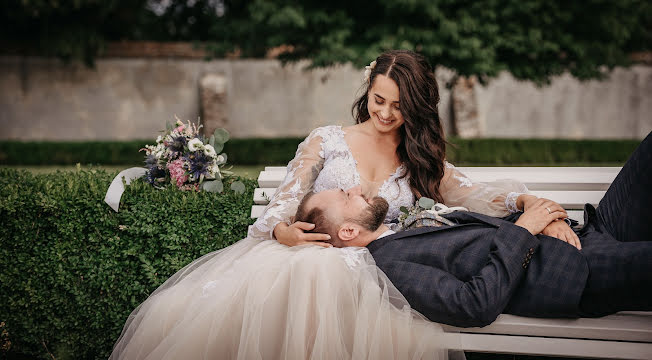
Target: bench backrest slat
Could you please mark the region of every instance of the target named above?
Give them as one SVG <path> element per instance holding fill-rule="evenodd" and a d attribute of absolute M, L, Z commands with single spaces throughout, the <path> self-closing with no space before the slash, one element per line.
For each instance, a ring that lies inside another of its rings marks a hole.
<path fill-rule="evenodd" d="M 569 211 L 569 216 L 574 219 L 583 222 L 582 208 L 585 203 L 590 203 L 596 206 L 620 170 L 620 167 L 457 167 L 460 171 L 476 182 L 485 182 L 489 183 L 507 179 L 511 179 L 523 182 L 534 195 L 551 199 L 559 203 Z M 251 218 L 259 217 L 265 206 L 285 177 L 286 168 L 267 166 L 260 174 L 258 180 L 259 188 L 255 190 L 254 199 L 255 204 L 252 208 Z"/>

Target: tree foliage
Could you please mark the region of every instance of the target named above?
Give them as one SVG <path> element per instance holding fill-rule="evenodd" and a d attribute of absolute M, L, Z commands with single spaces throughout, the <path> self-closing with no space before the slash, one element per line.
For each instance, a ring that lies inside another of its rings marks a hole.
<path fill-rule="evenodd" d="M 647 0 L 588 0 L 580 2 L 556 0 L 381 0 L 377 2 L 332 0 L 327 1 L 255 0 L 246 2 L 233 0 L 106 0 L 7 0 L 2 3 L 2 26 L 6 27 L 2 40 L 29 44 L 48 54 L 89 60 L 100 52 L 104 41 L 112 40 L 200 41 L 206 43 L 216 57 L 233 51 L 245 57 L 263 57 L 270 48 L 282 47 L 281 60 L 311 59 L 313 66 L 323 66 L 351 61 L 358 66 L 366 65 L 383 50 L 397 48 L 417 50 L 427 56 L 432 63 L 454 69 L 461 75 L 493 76 L 506 69 L 518 78 L 545 82 L 551 76 L 567 71 L 581 79 L 598 77 L 607 69 L 628 64 L 628 54 L 633 51 L 650 50 L 652 42 L 652 4 Z"/>

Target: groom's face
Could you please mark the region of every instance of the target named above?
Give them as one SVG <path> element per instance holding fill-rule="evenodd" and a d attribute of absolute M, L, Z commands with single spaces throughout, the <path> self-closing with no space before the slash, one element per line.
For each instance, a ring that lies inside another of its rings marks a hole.
<path fill-rule="evenodd" d="M 362 196 L 360 186 L 345 191 L 338 189 L 333 189 L 320 192 L 314 195 L 310 200 L 311 206 L 317 206 L 325 211 L 328 218 L 338 226 L 347 221 L 351 221 L 365 228 L 370 231 L 375 231 L 382 224 L 388 210 L 388 204 L 386 200 L 380 197 L 376 197 L 369 199 Z"/>

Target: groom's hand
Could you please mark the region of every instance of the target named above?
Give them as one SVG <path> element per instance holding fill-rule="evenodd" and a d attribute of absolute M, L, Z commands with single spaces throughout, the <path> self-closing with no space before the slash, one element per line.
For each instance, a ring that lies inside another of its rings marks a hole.
<path fill-rule="evenodd" d="M 297 221 L 290 225 L 288 225 L 284 222 L 279 223 L 274 229 L 274 235 L 279 243 L 289 246 L 293 246 L 309 244 L 325 247 L 332 247 L 331 243 L 323 242 L 330 239 L 330 235 L 326 234 L 305 232 L 314 229 L 315 224 Z"/>
<path fill-rule="evenodd" d="M 579 250 L 581 250 L 581 244 L 579 238 L 567 223 L 563 221 L 553 221 L 547 226 L 543 229 L 542 234 L 553 237 L 557 238 L 574 246 Z"/>
<path fill-rule="evenodd" d="M 541 233 L 549 224 L 556 220 L 566 218 L 567 213 L 560 205 L 553 201 L 546 199 L 540 198 L 530 204 L 527 209 L 514 224 L 524 228 L 534 235 Z"/>

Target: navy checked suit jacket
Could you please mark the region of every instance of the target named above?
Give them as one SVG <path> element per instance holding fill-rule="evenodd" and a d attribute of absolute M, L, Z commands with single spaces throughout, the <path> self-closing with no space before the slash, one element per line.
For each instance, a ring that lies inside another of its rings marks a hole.
<path fill-rule="evenodd" d="M 485 326 L 494 321 L 499 314 L 504 313 L 534 317 L 578 317 L 578 307 L 589 272 L 587 262 L 578 250 L 565 242 L 543 235 L 534 236 L 523 228 L 508 221 L 470 212 L 455 212 L 445 216 L 457 224 L 453 226 L 427 227 L 404 231 L 372 241 L 367 247 L 380 267 L 413 307 L 432 321 L 463 327 Z"/>

